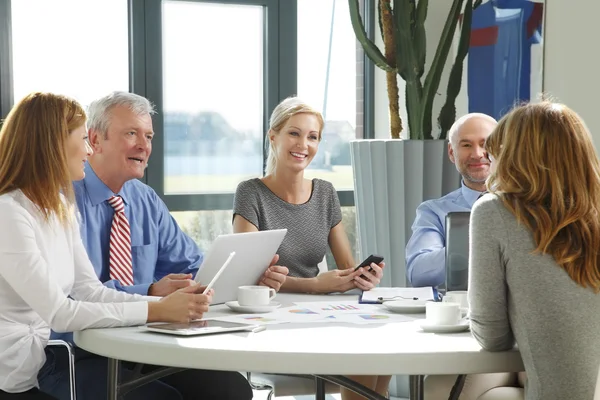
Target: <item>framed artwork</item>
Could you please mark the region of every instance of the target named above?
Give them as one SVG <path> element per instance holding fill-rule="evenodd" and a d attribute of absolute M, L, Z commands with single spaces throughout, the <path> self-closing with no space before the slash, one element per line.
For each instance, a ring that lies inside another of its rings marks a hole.
<path fill-rule="evenodd" d="M 518 103 L 538 100 L 543 90 L 543 29 L 545 5 L 543 0 L 490 0 L 481 4 L 473 13 L 472 28 L 467 71 L 468 111 L 484 113 L 499 119 Z"/>

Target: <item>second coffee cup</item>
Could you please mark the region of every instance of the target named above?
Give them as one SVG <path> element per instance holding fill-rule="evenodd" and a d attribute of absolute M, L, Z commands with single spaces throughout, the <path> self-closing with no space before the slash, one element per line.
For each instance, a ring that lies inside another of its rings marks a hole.
<path fill-rule="evenodd" d="M 240 306 L 261 306 L 268 305 L 272 299 L 276 296 L 276 291 L 273 289 L 266 286 L 239 286 L 237 292 L 238 302 Z"/>

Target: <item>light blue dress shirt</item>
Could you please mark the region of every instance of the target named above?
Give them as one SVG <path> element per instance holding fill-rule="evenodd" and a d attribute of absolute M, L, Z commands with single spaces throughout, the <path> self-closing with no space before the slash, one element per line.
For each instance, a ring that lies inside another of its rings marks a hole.
<path fill-rule="evenodd" d="M 412 227 L 413 233 L 406 247 L 406 258 L 407 278 L 413 287 L 437 286 L 445 282 L 445 218 L 447 213 L 457 211 L 469 211 L 482 192 L 476 191 L 469 188 L 463 183 L 461 187 L 441 198 L 425 201 L 416 209 L 416 217 Z"/>
<path fill-rule="evenodd" d="M 126 292 L 147 295 L 150 284 L 171 273 L 190 273 L 195 275 L 203 259 L 203 255 L 194 241 L 181 230 L 164 203 L 153 189 L 136 179 L 126 182 L 118 195 L 123 198 L 125 205 L 125 213 L 130 224 L 134 286 L 123 286 L 117 281 L 109 279 L 109 239 L 114 210 L 107 200 L 115 194 L 99 179 L 89 164 L 85 163 L 85 178 L 74 183 L 75 196 L 80 214 L 80 223 L 82 240 L 98 277 L 107 286 Z"/>
<path fill-rule="evenodd" d="M 118 195 L 122 196 L 125 206 L 125 213 L 130 224 L 134 286 L 124 286 L 109 277 L 109 239 L 114 210 L 107 200 L 114 194 L 98 177 L 87 162 L 85 168 L 85 179 L 73 183 L 78 208 L 81 237 L 96 274 L 105 286 L 126 292 L 147 295 L 150 284 L 171 273 L 191 273 L 194 277 L 203 259 L 203 255 L 194 241 L 182 231 L 169 212 L 166 206 L 153 189 L 136 179 L 126 182 Z M 72 333 L 61 333 L 51 332 L 51 338 L 65 340 L 72 343 Z"/>

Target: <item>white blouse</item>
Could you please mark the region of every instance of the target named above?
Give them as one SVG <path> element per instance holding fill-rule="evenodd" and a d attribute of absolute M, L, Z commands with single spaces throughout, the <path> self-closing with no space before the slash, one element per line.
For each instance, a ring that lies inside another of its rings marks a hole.
<path fill-rule="evenodd" d="M 75 218 L 68 228 L 55 217 L 46 222 L 42 213 L 19 189 L 0 196 L 0 389 L 7 392 L 22 392 L 37 386 L 37 375 L 45 361 L 45 348 L 52 329 L 58 332 L 68 332 L 91 328 L 137 325 L 146 323 L 148 311 L 148 298 L 117 291 L 103 286 L 96 276 L 80 238 L 78 225 Z"/>

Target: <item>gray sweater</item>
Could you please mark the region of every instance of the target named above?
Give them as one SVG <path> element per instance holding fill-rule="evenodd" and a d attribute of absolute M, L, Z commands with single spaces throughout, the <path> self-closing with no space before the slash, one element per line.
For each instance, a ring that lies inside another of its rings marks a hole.
<path fill-rule="evenodd" d="M 312 193 L 309 200 L 303 204 L 291 204 L 277 197 L 260 179 L 256 178 L 241 182 L 237 188 L 234 201 L 234 216 L 238 214 L 257 227 L 259 231 L 274 229 L 289 229 L 278 251 L 279 257 L 278 264 L 289 268 L 289 276 L 308 278 L 318 276 L 318 265 L 323 259 L 328 247 L 328 240 L 331 229 L 340 223 L 342 219 L 340 203 L 336 191 L 331 183 L 320 179 L 313 179 Z"/>
<path fill-rule="evenodd" d="M 600 297 L 591 290 L 577 285 L 556 263 L 550 255 L 532 254 L 535 246 L 531 232 L 517 222 L 515 217 L 494 194 L 487 194 L 475 203 L 472 211 L 470 227 L 469 294 L 472 334 L 485 350 L 502 351 L 513 348 L 515 339 L 523 359 L 527 375 L 526 400 L 592 400 L 600 361 Z"/>

